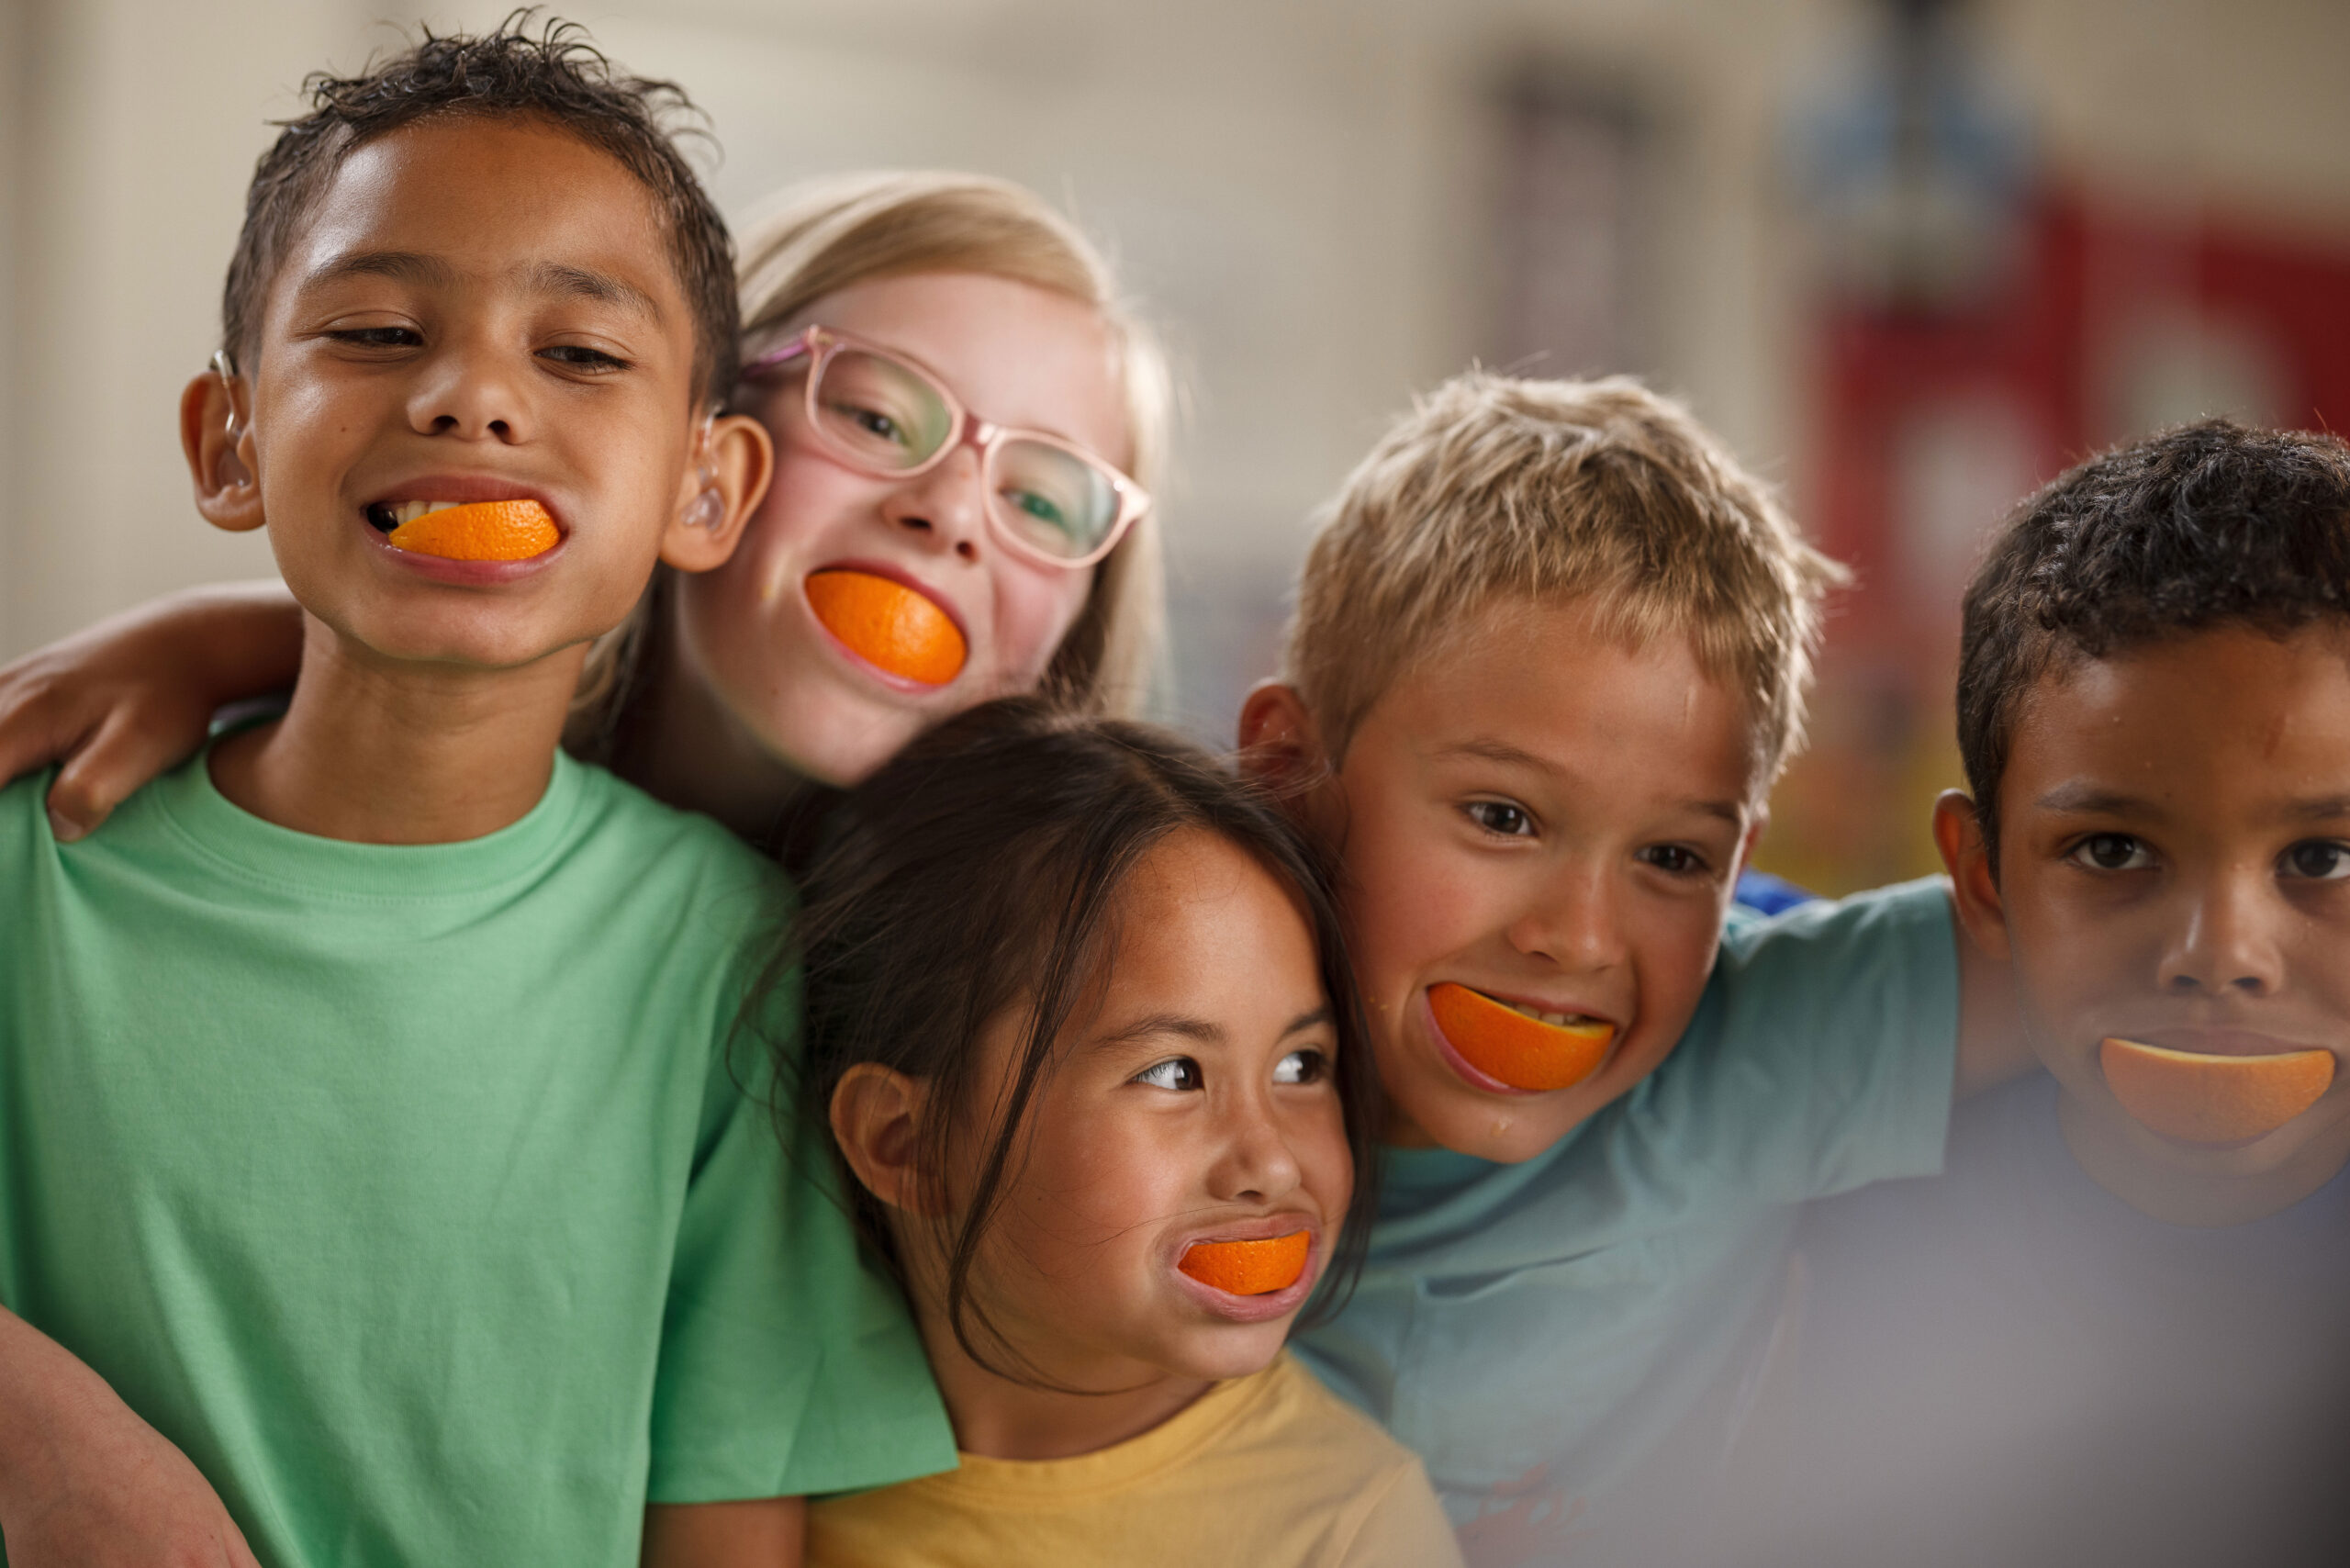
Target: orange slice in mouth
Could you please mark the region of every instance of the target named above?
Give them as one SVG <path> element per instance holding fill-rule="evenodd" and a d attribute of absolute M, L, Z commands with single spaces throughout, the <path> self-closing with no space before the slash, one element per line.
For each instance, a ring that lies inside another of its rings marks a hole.
<path fill-rule="evenodd" d="M 2188 1143 L 2216 1145 L 2239 1144 L 2275 1131 L 2309 1109 L 2328 1090 L 2336 1070 L 2333 1052 L 2315 1048 L 2266 1055 L 2237 1057 L 2185 1052 L 2110 1036 L 2101 1043 L 2100 1060 L 2107 1082 L 2125 1110 L 2141 1124 L 2166 1137 Z"/>
<path fill-rule="evenodd" d="M 403 551 L 463 561 L 509 561 L 532 558 L 554 546 L 561 537 L 545 508 L 536 500 L 522 499 L 467 504 L 433 510 L 397 526 L 386 535 L 389 544 Z"/>
<path fill-rule="evenodd" d="M 1295 1283 L 1304 1271 L 1311 1248 L 1308 1232 L 1302 1230 L 1280 1237 L 1256 1240 L 1199 1242 L 1188 1247 L 1177 1265 L 1182 1272 L 1214 1288 L 1235 1295 L 1260 1295 L 1283 1290 Z"/>
<path fill-rule="evenodd" d="M 1545 1092 L 1571 1087 L 1589 1078 L 1605 1061 L 1616 1029 L 1609 1024 L 1552 1024 L 1530 1016 L 1468 987 L 1447 981 L 1429 988 L 1429 1002 L 1437 1023 L 1455 1052 L 1479 1071 L 1514 1089 Z"/>
<path fill-rule="evenodd" d="M 819 621 L 849 649 L 884 671 L 927 685 L 945 685 L 959 673 L 968 656 L 965 638 L 953 621 L 933 600 L 892 579 L 848 568 L 816 572 L 806 580 L 807 598 Z"/>

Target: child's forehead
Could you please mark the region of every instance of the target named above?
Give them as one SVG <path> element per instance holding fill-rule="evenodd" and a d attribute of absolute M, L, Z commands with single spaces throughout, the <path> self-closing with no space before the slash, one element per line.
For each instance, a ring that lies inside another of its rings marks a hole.
<path fill-rule="evenodd" d="M 2243 625 L 2226 625 L 2167 636 L 2093 656 L 2076 649 L 2051 658 L 2018 700 L 2009 748 L 2009 777 L 2020 807 L 2042 802 L 2063 810 L 2080 801 L 2204 803 L 2333 800 L 2350 793 L 2350 641 L 2341 625 L 2319 624 L 2279 633 Z"/>
<path fill-rule="evenodd" d="M 1676 629 L 1641 634 L 1616 623 L 1588 599 L 1549 599 L 1496 595 L 1401 658 L 1365 712 L 1407 714 L 1403 733 L 1426 740 L 1506 722 L 1527 745 L 1579 745 L 1603 734 L 1636 729 L 1649 742 L 1708 756 L 1751 753 L 1756 722 L 1753 701 L 1734 682 L 1706 667 L 1695 635 Z"/>
<path fill-rule="evenodd" d="M 594 257 L 576 284 L 609 280 L 624 297 L 633 295 L 687 327 L 680 285 L 652 192 L 617 158 L 549 121 L 512 117 L 443 114 L 373 138 L 348 151 L 307 212 L 278 283 L 293 274 L 313 274 L 355 254 L 416 258 L 408 270 L 421 281 L 433 272 L 539 268 L 554 279 L 574 258 Z"/>

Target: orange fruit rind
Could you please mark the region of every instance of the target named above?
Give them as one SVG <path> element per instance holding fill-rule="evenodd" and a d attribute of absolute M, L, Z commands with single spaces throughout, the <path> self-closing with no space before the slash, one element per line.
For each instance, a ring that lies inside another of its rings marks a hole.
<path fill-rule="evenodd" d="M 2277 1130 L 2310 1108 L 2329 1088 L 2336 1072 L 2333 1053 L 2318 1047 L 2256 1056 L 2225 1056 L 2181 1051 L 2117 1037 L 2103 1039 L 2098 1058 L 2108 1084 L 2125 1111 L 2152 1131 L 2180 1142 L 2211 1145 L 2239 1144 Z"/>
<path fill-rule="evenodd" d="M 537 500 L 522 499 L 476 503 L 442 508 L 400 524 L 387 534 L 387 543 L 404 551 L 462 561 L 510 561 L 532 558 L 557 544 L 561 536 L 546 509 Z"/>
<path fill-rule="evenodd" d="M 1236 1295 L 1262 1295 L 1289 1288 L 1302 1276 L 1311 1249 L 1308 1232 L 1302 1230 L 1266 1239 L 1198 1242 L 1188 1247 L 1177 1265 L 1182 1272 L 1215 1289 Z"/>
<path fill-rule="evenodd" d="M 1437 1023 L 1451 1047 L 1475 1070 L 1511 1088 L 1531 1092 L 1547 1092 L 1572 1087 L 1591 1077 L 1605 1062 L 1616 1030 L 1606 1023 L 1548 1023 L 1460 984 L 1443 981 L 1429 988 L 1429 1003 Z"/>
<path fill-rule="evenodd" d="M 810 605 L 826 630 L 860 657 L 886 672 L 927 685 L 937 686 L 950 682 L 961 671 L 968 653 L 965 637 L 953 620 L 929 598 L 890 578 L 853 569 L 834 568 L 811 574 L 805 585 Z"/>

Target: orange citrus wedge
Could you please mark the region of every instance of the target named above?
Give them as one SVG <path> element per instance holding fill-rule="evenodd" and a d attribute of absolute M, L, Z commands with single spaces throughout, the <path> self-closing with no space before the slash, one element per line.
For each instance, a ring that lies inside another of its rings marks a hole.
<path fill-rule="evenodd" d="M 391 531 L 386 541 L 397 549 L 456 560 L 498 561 L 529 559 L 554 546 L 560 536 L 546 510 L 539 501 L 525 499 L 467 504 L 431 511 Z"/>
<path fill-rule="evenodd" d="M 2166 1137 L 2197 1144 L 2233 1144 L 2255 1138 L 2279 1128 L 2308 1109 L 2326 1092 L 2335 1073 L 2333 1053 L 2315 1048 L 2257 1056 L 2233 1057 L 2179 1051 L 2110 1036 L 2102 1042 L 2099 1059 L 2108 1083 L 2125 1110 L 2146 1127 Z"/>
<path fill-rule="evenodd" d="M 847 568 L 817 572 L 807 578 L 806 590 L 811 606 L 822 624 L 846 646 L 880 669 L 929 685 L 943 685 L 957 676 L 968 655 L 965 639 L 954 622 L 928 598 L 890 578 Z"/>
<path fill-rule="evenodd" d="M 1465 986 L 1446 981 L 1429 988 L 1429 1002 L 1438 1025 L 1454 1049 L 1477 1070 L 1515 1089 L 1543 1092 L 1572 1087 L 1592 1075 L 1605 1061 L 1615 1030 L 1607 1024 L 1551 1025 L 1531 1017 Z"/>
<path fill-rule="evenodd" d="M 1264 1294 L 1286 1289 L 1299 1279 L 1305 1266 L 1310 1249 L 1309 1233 L 1302 1230 L 1269 1239 L 1194 1243 L 1186 1249 L 1178 1265 L 1181 1271 L 1216 1289 L 1237 1295 Z"/>

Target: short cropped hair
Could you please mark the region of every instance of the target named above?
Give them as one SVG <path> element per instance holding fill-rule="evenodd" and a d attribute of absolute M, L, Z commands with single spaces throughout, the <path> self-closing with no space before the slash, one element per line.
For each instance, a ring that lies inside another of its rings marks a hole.
<path fill-rule="evenodd" d="M 715 409 L 732 394 L 740 348 L 732 245 L 724 222 L 677 145 L 675 127 L 699 115 L 677 85 L 618 73 L 575 26 L 552 19 L 534 35 L 527 9 L 512 12 L 496 30 L 477 36 L 422 34 L 415 47 L 352 78 L 314 72 L 304 83 L 311 112 L 289 122 L 257 163 L 223 296 L 223 345 L 238 364 L 252 366 L 268 293 L 302 227 L 343 162 L 359 147 L 421 119 L 464 116 L 542 121 L 618 160 L 651 195 L 696 330 L 694 374 L 699 399 Z"/>
<path fill-rule="evenodd" d="M 1686 638 L 1702 669 L 1744 695 L 1751 708 L 1758 794 L 1800 745 L 1822 596 L 1848 574 L 1805 543 L 1770 492 L 1681 406 L 1623 376 L 1590 381 L 1533 381 L 1473 371 L 1452 378 L 1417 402 L 1352 473 L 1319 523 L 1304 568 L 1284 666 L 1336 763 L 1372 706 L 1410 666 L 1451 645 L 1465 627 L 1507 599 L 1581 602 L 1601 632 L 1639 645 L 1666 634 Z"/>
<path fill-rule="evenodd" d="M 1961 756 L 1994 868 L 1998 862 L 1998 799 L 2020 702 L 2035 685 L 2052 673 L 2168 638 L 2235 624 L 2282 636 L 2317 622 L 2350 620 L 2350 446 L 2331 435 L 2250 429 L 2221 419 L 2188 426 L 2115 449 L 2068 470 L 2020 504 L 1965 593 L 1956 706 Z"/>

